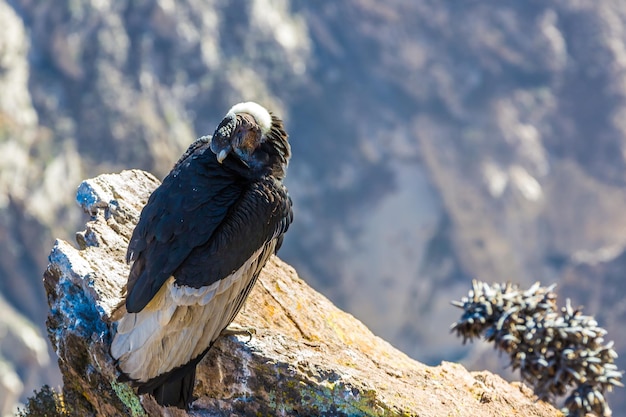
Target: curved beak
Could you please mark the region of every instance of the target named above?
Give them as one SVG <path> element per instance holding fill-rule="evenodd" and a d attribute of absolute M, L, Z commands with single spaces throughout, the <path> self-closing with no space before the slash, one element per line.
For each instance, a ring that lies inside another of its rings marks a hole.
<path fill-rule="evenodd" d="M 221 164 L 223 161 L 227 156 L 229 152 L 229 150 L 225 149 L 221 149 L 217 155 L 217 161 Z"/>
<path fill-rule="evenodd" d="M 231 137 L 236 127 L 236 122 L 237 120 L 235 114 L 229 114 L 226 115 L 217 128 L 211 140 L 210 147 L 211 151 L 216 155 L 217 161 L 221 164 L 231 151 L 232 150 Z"/>

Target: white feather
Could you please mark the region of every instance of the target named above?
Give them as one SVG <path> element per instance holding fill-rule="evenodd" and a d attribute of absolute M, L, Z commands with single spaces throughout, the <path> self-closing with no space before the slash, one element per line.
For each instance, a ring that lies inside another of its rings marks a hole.
<path fill-rule="evenodd" d="M 217 287 L 210 291 L 207 291 L 201 299 L 200 297 L 199 304 L 202 305 L 206 305 L 214 297 Z"/>
<path fill-rule="evenodd" d="M 264 264 L 270 254 L 274 252 L 275 241 L 271 241 L 263 248 L 258 249 L 249 260 L 236 271 L 223 279 L 205 287 L 195 288 L 176 285 L 173 277 L 166 281 L 164 287 L 144 309 L 137 313 L 127 313 L 118 321 L 117 330 L 111 345 L 111 355 L 118 360 L 120 368 L 132 379 L 144 382 L 190 361 L 205 351 L 219 335 L 223 328 L 229 324 L 229 320 L 235 312 L 237 298 L 246 287 L 260 263 Z"/>
<path fill-rule="evenodd" d="M 254 102 L 243 102 L 234 105 L 229 111 L 228 113 L 232 113 L 236 114 L 241 113 L 247 113 L 253 116 L 260 127 L 263 135 L 267 134 L 270 130 L 272 122 L 271 116 L 267 109 L 260 105 Z"/>
<path fill-rule="evenodd" d="M 176 305 L 172 304 L 173 305 L 166 306 L 161 310 L 158 311 L 158 322 L 161 327 L 163 327 L 167 325 L 170 321 L 177 307 Z"/>

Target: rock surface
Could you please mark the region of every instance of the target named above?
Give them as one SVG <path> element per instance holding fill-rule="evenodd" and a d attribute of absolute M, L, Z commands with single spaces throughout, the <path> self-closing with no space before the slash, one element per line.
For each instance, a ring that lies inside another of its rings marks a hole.
<path fill-rule="evenodd" d="M 488 372 L 469 373 L 460 365 L 447 362 L 432 368 L 413 360 L 373 334 L 352 316 L 338 309 L 327 299 L 309 287 L 290 266 L 274 257 L 265 268 L 258 283 L 235 322 L 239 325 L 255 328 L 254 336 L 228 336 L 220 339 L 199 367 L 195 393 L 197 397 L 189 416 L 262 415 L 326 415 L 330 416 L 391 415 L 435 416 L 450 415 L 513 416 L 560 416 L 559 412 L 547 404 L 536 400 L 528 389 L 521 385 L 512 385 Z M 128 272 L 124 259 L 126 245 L 141 208 L 159 181 L 143 171 L 133 170 L 114 175 L 105 175 L 83 182 L 78 190 L 77 200 L 91 217 L 84 231 L 77 233 L 78 249 L 60 239 L 54 244 L 44 278 L 50 308 L 48 331 L 57 354 L 64 381 L 63 392 L 66 412 L 78 415 L 184 415 L 183 411 L 161 408 L 149 397 L 137 398 L 129 387 L 116 381 L 117 374 L 108 350 L 111 336 L 109 318 L 112 309 L 120 300 L 120 293 Z"/>
<path fill-rule="evenodd" d="M 99 0 L 0 0 L 0 171 L 0 243 L 0 291 L 10 305 L 45 331 L 46 303 L 40 277 L 55 236 L 70 240 L 83 221 L 72 197 L 82 179 L 135 166 L 163 177 L 192 139 L 211 132 L 224 113 L 235 101 L 256 100 L 279 112 L 286 121 L 294 154 L 287 182 L 298 214 L 280 253 L 310 283 L 407 354 L 430 364 L 459 359 L 469 368 L 503 371 L 491 348 L 480 343 L 463 346 L 445 330 L 458 316 L 448 302 L 463 295 L 474 277 L 491 283 L 510 280 L 522 285 L 558 283 L 560 297 L 567 296 L 597 318 L 615 340 L 620 369 L 626 368 L 626 290 L 619 273 L 626 249 L 626 116 L 626 2 L 622 0 L 554 0 L 519 2 L 447 2 L 428 0 L 309 2 L 282 0 L 154 0 L 106 2 Z M 611 401 L 616 414 L 626 415 L 626 396 L 613 394 Z M 56 386 L 57 382 L 41 372 L 40 382 Z"/>

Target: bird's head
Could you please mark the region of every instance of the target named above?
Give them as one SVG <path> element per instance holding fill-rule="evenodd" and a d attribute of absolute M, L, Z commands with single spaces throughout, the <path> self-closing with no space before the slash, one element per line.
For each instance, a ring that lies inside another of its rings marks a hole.
<path fill-rule="evenodd" d="M 284 178 L 290 155 L 290 147 L 282 121 L 259 104 L 252 102 L 245 102 L 234 105 L 228 112 L 217 128 L 211 140 L 210 148 L 220 163 L 244 167 L 248 170 L 258 175 L 270 174 L 279 179 Z"/>

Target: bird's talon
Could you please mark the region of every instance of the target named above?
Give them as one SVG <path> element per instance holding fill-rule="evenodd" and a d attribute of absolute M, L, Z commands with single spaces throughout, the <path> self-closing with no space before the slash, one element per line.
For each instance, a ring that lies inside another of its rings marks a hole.
<path fill-rule="evenodd" d="M 222 333 L 223 336 L 239 336 L 246 335 L 250 338 L 245 342 L 248 343 L 251 341 L 253 337 L 256 333 L 256 329 L 251 327 L 244 327 L 230 324 Z"/>

